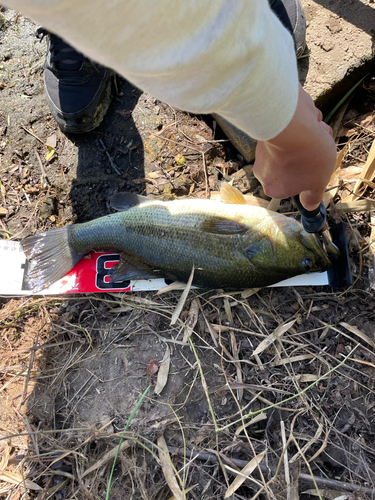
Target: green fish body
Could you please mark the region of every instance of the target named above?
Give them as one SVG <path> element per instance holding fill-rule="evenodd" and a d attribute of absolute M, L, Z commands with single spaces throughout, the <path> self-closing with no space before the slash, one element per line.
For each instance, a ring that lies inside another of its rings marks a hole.
<path fill-rule="evenodd" d="M 117 194 L 112 204 L 123 211 L 88 222 L 64 227 L 26 238 L 21 244 L 31 264 L 29 281 L 34 291 L 40 291 L 62 277 L 91 249 L 118 251 L 122 257 L 114 273 L 114 280 L 150 277 L 164 277 L 186 282 L 194 265 L 193 285 L 212 288 L 241 288 L 266 286 L 296 275 L 316 271 L 325 271 L 332 265 L 316 236 L 304 231 L 300 223 L 293 219 L 266 209 L 242 204 L 231 204 L 208 200 L 188 199 L 167 202 L 157 201 L 146 201 L 126 209 L 128 204 L 134 204 L 134 195 Z"/>

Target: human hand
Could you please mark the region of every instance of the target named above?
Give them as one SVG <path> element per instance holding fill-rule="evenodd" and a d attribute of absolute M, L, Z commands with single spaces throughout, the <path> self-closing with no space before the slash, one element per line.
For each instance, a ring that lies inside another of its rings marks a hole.
<path fill-rule="evenodd" d="M 300 85 L 298 103 L 294 116 L 288 126 L 272 140 L 258 142 L 256 150 L 256 157 L 254 165 L 254 174 L 262 184 L 265 192 L 269 196 L 280 199 L 300 194 L 301 203 L 308 210 L 314 210 L 319 204 L 335 167 L 336 157 L 336 148 L 332 135 L 332 128 L 322 121 L 322 113 L 316 108 L 312 99 Z"/>

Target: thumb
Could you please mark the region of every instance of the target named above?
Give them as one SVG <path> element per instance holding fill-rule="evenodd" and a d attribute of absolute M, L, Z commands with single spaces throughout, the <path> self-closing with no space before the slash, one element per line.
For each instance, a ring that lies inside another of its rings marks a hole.
<path fill-rule="evenodd" d="M 302 204 L 307 210 L 311 211 L 318 207 L 322 199 L 324 192 L 324 190 L 320 191 L 303 191 L 300 195 L 300 200 Z"/>

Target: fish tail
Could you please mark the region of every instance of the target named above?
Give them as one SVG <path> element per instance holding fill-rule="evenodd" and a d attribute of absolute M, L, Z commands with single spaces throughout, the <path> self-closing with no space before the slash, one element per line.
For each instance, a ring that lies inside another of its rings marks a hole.
<path fill-rule="evenodd" d="M 25 238 L 21 243 L 22 248 L 26 256 L 30 263 L 27 279 L 30 286 L 33 292 L 39 292 L 61 278 L 72 269 L 75 264 L 83 257 L 83 254 L 79 254 L 74 251 L 70 244 L 70 240 L 71 226 L 67 226 Z"/>

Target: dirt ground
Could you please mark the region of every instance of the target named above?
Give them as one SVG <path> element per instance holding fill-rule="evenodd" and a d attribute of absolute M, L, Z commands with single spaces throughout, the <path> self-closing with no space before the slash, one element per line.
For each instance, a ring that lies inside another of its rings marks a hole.
<path fill-rule="evenodd" d="M 308 91 L 324 114 L 328 113 L 338 101 L 356 82 L 370 71 L 374 63 L 375 33 L 375 6 L 373 0 L 350 0 L 346 1 L 334 0 L 301 0 L 305 12 L 307 24 L 307 41 L 310 52 L 310 57 L 305 59 L 300 68 L 300 78 L 304 83 L 304 88 Z"/>
<path fill-rule="evenodd" d="M 177 324 L 170 323 L 181 292 L 95 295 L 67 297 L 0 297 L 0 499 L 105 499 L 113 460 L 122 435 L 124 439 L 117 459 L 109 495 L 111 499 L 240 499 L 375 499 L 375 398 L 374 387 L 375 359 L 374 234 L 374 212 L 357 210 L 356 205 L 345 211 L 340 201 L 348 200 L 365 165 L 375 137 L 375 73 L 363 81 L 334 124 L 339 152 L 348 143 L 331 189 L 330 221 L 345 221 L 354 283 L 345 290 L 328 287 L 275 288 L 243 293 L 202 290 L 190 292 Z M 117 191 L 128 191 L 172 199 L 186 196 L 205 197 L 218 190 L 220 180 L 231 180 L 245 194 L 253 194 L 264 207 L 269 203 L 248 166 L 209 117 L 191 116 L 141 93 L 122 78 L 116 77 L 111 108 L 97 131 L 80 136 L 63 135 L 50 115 L 44 96 L 42 66 L 46 47 L 34 37 L 35 25 L 10 10 L 0 17 L 0 110 L 1 238 L 19 240 L 28 235 L 75 222 L 82 222 L 110 213 L 109 198 Z M 156 380 L 170 360 L 167 382 L 160 395 L 155 393 Z M 371 177 L 361 198 L 371 209 L 375 185 Z M 278 211 L 296 216 L 291 200 L 283 200 Z M 246 480 L 239 486 L 231 484 L 245 466 Z M 253 472 L 250 466 L 256 455 L 262 465 Z M 149 384 L 150 388 L 138 409 L 137 404 Z M 170 454 L 159 450 L 168 445 Z"/>

